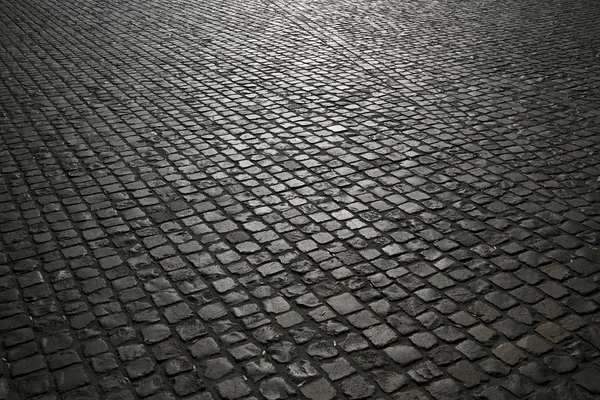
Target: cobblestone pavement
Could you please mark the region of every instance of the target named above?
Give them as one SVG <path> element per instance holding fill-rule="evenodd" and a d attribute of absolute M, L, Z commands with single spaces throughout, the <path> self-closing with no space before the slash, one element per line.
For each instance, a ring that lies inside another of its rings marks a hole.
<path fill-rule="evenodd" d="M 0 179 L 0 399 L 314 399 L 594 399 L 600 392 L 600 252 L 600 2 L 592 0 L 435 0 L 230 0 L 1 0 Z"/>

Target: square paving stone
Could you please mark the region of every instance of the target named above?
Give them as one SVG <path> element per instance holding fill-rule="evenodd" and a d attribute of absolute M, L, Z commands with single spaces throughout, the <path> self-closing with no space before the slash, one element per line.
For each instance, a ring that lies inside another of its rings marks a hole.
<path fill-rule="evenodd" d="M 333 385 L 325 379 L 322 378 L 312 383 L 304 386 L 302 386 L 300 390 L 304 396 L 311 400 L 332 400 L 337 394 L 335 389 Z"/>
<path fill-rule="evenodd" d="M 111 353 L 105 353 L 98 356 L 94 357 L 90 360 L 92 368 L 96 373 L 105 373 L 111 371 L 119 367 L 116 357 Z M 79 360 L 79 357 L 76 358 Z"/>
<path fill-rule="evenodd" d="M 341 383 L 342 390 L 350 400 L 359 399 L 363 399 L 370 398 L 374 394 L 376 389 L 373 385 L 369 384 L 365 378 L 361 376 L 357 376 L 346 380 Z"/>
<path fill-rule="evenodd" d="M 506 363 L 512 366 L 515 365 L 528 357 L 523 352 L 511 343 L 503 343 L 492 350 L 493 354 Z"/>
<path fill-rule="evenodd" d="M 241 377 L 236 377 L 232 379 L 230 379 L 214 386 L 216 390 L 222 398 L 229 400 L 233 400 L 252 393 L 250 388 Z"/>
<path fill-rule="evenodd" d="M 302 315 L 295 311 L 291 311 L 284 314 L 279 315 L 275 318 L 278 324 L 279 324 L 284 328 L 288 328 L 295 325 L 299 324 L 305 320 L 302 317 Z"/>
<path fill-rule="evenodd" d="M 198 311 L 198 315 L 205 321 L 211 321 L 222 317 L 227 315 L 227 311 L 225 307 L 220 303 L 213 303 L 203 307 Z"/>
<path fill-rule="evenodd" d="M 143 398 L 157 393 L 164 389 L 164 381 L 159 375 L 155 374 L 151 376 L 140 380 L 134 383 L 133 385 L 138 396 Z"/>
<path fill-rule="evenodd" d="M 392 343 L 398 340 L 398 336 L 396 332 L 386 324 L 382 324 L 380 325 L 374 326 L 364 331 L 363 334 L 366 337 L 372 342 L 375 347 L 383 347 Z"/>
<path fill-rule="evenodd" d="M 296 394 L 294 387 L 289 384 L 284 378 L 280 377 L 275 377 L 270 379 L 262 381 L 259 386 L 259 390 L 262 395 L 268 400 L 273 400 L 286 399 L 292 397 Z"/>
<path fill-rule="evenodd" d="M 345 293 L 340 295 L 329 298 L 327 302 L 331 307 L 341 315 L 345 315 L 365 308 L 349 293 Z"/>
<path fill-rule="evenodd" d="M 176 326 L 175 330 L 183 341 L 188 341 L 204 335 L 206 334 L 206 329 L 202 323 L 196 319 L 195 320 L 183 323 L 177 326 Z"/>
<path fill-rule="evenodd" d="M 400 345 L 389 347 L 384 349 L 384 352 L 394 361 L 402 366 L 408 365 L 422 358 L 422 354 L 415 348 L 411 346 Z"/>
<path fill-rule="evenodd" d="M 290 310 L 291 306 L 283 297 L 279 296 L 269 299 L 263 300 L 263 304 L 266 311 L 271 314 L 278 314 Z"/>
<path fill-rule="evenodd" d="M 461 400 L 465 397 L 461 394 L 461 390 L 457 383 L 451 379 L 447 378 L 433 383 L 426 387 L 427 391 L 437 400 Z"/>
<path fill-rule="evenodd" d="M 216 358 L 207 360 L 202 363 L 201 367 L 204 371 L 203 376 L 210 379 L 215 380 L 219 379 L 223 377 L 233 370 L 233 366 L 227 359 L 223 357 Z"/>
<path fill-rule="evenodd" d="M 201 390 L 205 388 L 204 382 L 195 374 L 182 374 L 184 375 L 179 375 L 174 378 L 173 391 L 179 396 L 188 396 Z"/>
<path fill-rule="evenodd" d="M 148 375 L 154 371 L 155 364 L 150 357 L 142 357 L 134 360 L 129 363 L 126 367 L 126 371 L 130 379 L 136 379 Z"/>
<path fill-rule="evenodd" d="M 216 354 L 220 352 L 220 348 L 215 340 L 209 337 L 207 338 L 201 339 L 197 341 L 188 348 L 194 358 L 201 359 L 210 355 Z"/>
<path fill-rule="evenodd" d="M 340 357 L 330 363 L 325 363 L 321 365 L 321 368 L 328 374 L 329 378 L 333 381 L 343 378 L 352 374 L 357 371 L 350 364 L 346 359 Z"/>
<path fill-rule="evenodd" d="M 169 307 L 165 309 L 163 313 L 165 317 L 170 324 L 174 324 L 189 318 L 193 315 L 192 309 L 185 303 L 180 303 Z"/>

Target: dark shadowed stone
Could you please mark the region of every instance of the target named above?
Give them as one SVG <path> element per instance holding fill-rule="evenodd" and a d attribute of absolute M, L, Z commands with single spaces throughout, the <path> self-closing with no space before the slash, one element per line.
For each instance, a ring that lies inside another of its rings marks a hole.
<path fill-rule="evenodd" d="M 27 398 L 46 393 L 50 389 L 51 385 L 51 377 L 48 373 L 43 373 L 39 375 L 35 375 L 16 381 L 17 390 L 20 395 Z M 6 394 L 5 399 L 11 399 L 8 395 L 11 388 L 7 386 L 7 390 Z"/>
<path fill-rule="evenodd" d="M 560 374 L 571 372 L 577 368 L 578 364 L 577 360 L 573 357 L 566 355 L 551 355 L 544 358 L 544 363 L 550 368 L 556 372 Z"/>
<path fill-rule="evenodd" d="M 130 379 L 135 379 L 151 374 L 154 370 L 155 364 L 150 357 L 142 357 L 136 359 L 126 365 L 126 371 Z"/>
<path fill-rule="evenodd" d="M 164 387 L 164 383 L 162 379 L 159 375 L 156 374 L 149 377 L 140 380 L 135 382 L 134 386 L 135 390 L 139 397 L 146 397 L 157 393 L 161 391 Z"/>
<path fill-rule="evenodd" d="M 92 400 L 100 400 L 101 397 L 98 393 L 96 388 L 88 385 L 88 386 L 81 387 L 70 391 L 62 395 L 61 400 L 77 400 L 81 399 Z"/>
<path fill-rule="evenodd" d="M 56 389 L 59 393 L 63 393 L 85 385 L 89 382 L 89 378 L 86 373 L 82 366 L 77 366 L 62 370 L 55 373 Z"/>
<path fill-rule="evenodd" d="M 93 370 L 98 373 L 105 373 L 117 368 L 118 364 L 116 357 L 111 353 L 105 353 L 92 358 L 91 358 L 90 362 Z M 79 360 L 79 357 L 76 358 Z"/>
<path fill-rule="evenodd" d="M 453 377 L 464 384 L 467 388 L 471 388 L 477 386 L 483 381 L 487 381 L 488 379 L 485 375 L 476 369 L 470 362 L 465 361 L 461 361 L 448 368 L 448 373 Z"/>
<path fill-rule="evenodd" d="M 579 386 L 571 381 L 566 381 L 559 384 L 546 392 L 552 397 L 543 400 L 588 400 L 597 399 L 597 396 L 591 395 Z"/>
<path fill-rule="evenodd" d="M 550 382 L 555 379 L 555 377 L 550 369 L 544 365 L 537 363 L 533 362 L 519 368 L 519 372 L 524 376 L 530 379 L 535 383 L 539 385 L 544 385 Z"/>
<path fill-rule="evenodd" d="M 100 389 L 104 392 L 108 392 L 118 390 L 129 384 L 129 380 L 119 371 L 117 370 L 99 379 L 98 382 Z"/>
<path fill-rule="evenodd" d="M 600 369 L 592 367 L 583 370 L 573 376 L 573 381 L 577 384 L 583 387 L 593 394 L 600 394 Z"/>
<path fill-rule="evenodd" d="M 511 400 L 513 395 L 510 395 L 505 391 L 497 386 L 489 386 L 484 388 L 481 392 L 475 394 L 474 398 L 478 400 Z"/>
<path fill-rule="evenodd" d="M 22 359 L 11 364 L 11 373 L 12 377 L 15 377 L 28 374 L 45 368 L 45 365 L 43 357 L 39 355 L 34 356 Z"/>
<path fill-rule="evenodd" d="M 522 398 L 531 393 L 534 389 L 533 385 L 521 376 L 514 374 L 509 376 L 505 380 L 500 381 L 500 385 L 511 393 L 519 398 Z"/>
<path fill-rule="evenodd" d="M 195 374 L 189 374 L 177 375 L 174 379 L 173 389 L 175 393 L 179 396 L 187 396 L 197 392 L 205 388 L 203 381 Z"/>
<path fill-rule="evenodd" d="M 429 400 L 430 398 L 424 393 L 423 389 L 419 390 L 417 389 L 413 389 L 411 390 L 405 391 L 394 394 L 392 397 L 393 400 Z"/>

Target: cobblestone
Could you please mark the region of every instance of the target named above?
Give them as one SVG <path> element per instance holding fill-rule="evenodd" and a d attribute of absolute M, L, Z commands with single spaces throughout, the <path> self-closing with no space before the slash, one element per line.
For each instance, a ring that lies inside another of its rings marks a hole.
<path fill-rule="evenodd" d="M 600 92 L 598 5 L 592 1 L 418 2 L 327 0 L 291 2 L 280 0 L 219 1 L 173 0 L 158 2 L 7 0 L 0 5 L 0 327 L 0 398 L 15 399 L 313 399 L 433 399 L 592 398 L 598 395 L 600 244 L 599 200 Z"/>

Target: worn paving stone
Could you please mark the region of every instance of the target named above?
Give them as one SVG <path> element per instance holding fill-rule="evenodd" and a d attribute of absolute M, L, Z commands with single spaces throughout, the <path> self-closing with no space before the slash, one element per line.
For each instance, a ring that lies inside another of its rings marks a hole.
<path fill-rule="evenodd" d="M 345 358 L 339 358 L 330 363 L 322 363 L 321 367 L 332 381 L 336 381 L 337 380 L 353 374 L 356 370 Z"/>
<path fill-rule="evenodd" d="M 266 399 L 273 400 L 284 399 L 292 397 L 296 394 L 296 390 L 284 379 L 280 377 L 275 377 L 270 379 L 269 379 L 262 382 L 259 387 L 259 390 Z"/>
<path fill-rule="evenodd" d="M 126 367 L 126 372 L 130 379 L 135 379 L 151 374 L 154 370 L 155 364 L 150 357 L 141 357 L 129 363 Z"/>
<path fill-rule="evenodd" d="M 231 400 L 236 399 L 251 393 L 251 390 L 241 377 L 237 377 L 232 379 L 228 380 L 216 385 L 215 387 L 220 396 L 225 399 Z"/>
<path fill-rule="evenodd" d="M 277 370 L 273 364 L 264 359 L 261 359 L 257 361 L 250 362 L 244 365 L 244 369 L 247 376 L 255 382 L 260 380 L 268 376 L 276 374 Z M 316 370 L 314 374 L 316 376 Z"/>
<path fill-rule="evenodd" d="M 203 376 L 210 379 L 215 380 L 219 379 L 227 374 L 233 370 L 233 366 L 227 359 L 223 357 L 218 358 L 206 360 L 201 367 L 204 369 Z"/>
<path fill-rule="evenodd" d="M 426 361 L 415 365 L 408 371 L 408 375 L 417 383 L 422 384 L 430 381 L 441 376 L 443 372 L 438 368 L 436 364 L 430 361 Z"/>
<path fill-rule="evenodd" d="M 341 315 L 345 315 L 364 308 L 350 293 L 346 293 L 341 295 L 333 297 L 327 300 L 327 303 L 337 312 Z"/>
<path fill-rule="evenodd" d="M 345 380 L 341 382 L 341 386 L 342 390 L 346 396 L 350 399 L 361 399 L 370 398 L 375 392 L 375 386 L 371 385 L 361 376 L 356 376 L 356 377 Z"/>
<path fill-rule="evenodd" d="M 598 89 L 600 35 L 598 2 L 484 2 L 438 2 L 319 0 L 310 2 L 208 1 L 122 2 L 5 0 L 0 17 L 2 87 L 0 99 L 0 359 L 0 398 L 128 399 L 309 398 L 437 399 L 474 398 L 593 398 L 596 394 L 600 258 Z"/>
<path fill-rule="evenodd" d="M 307 398 L 311 400 L 330 400 L 336 397 L 337 393 L 333 385 L 325 379 L 322 378 L 308 385 L 304 386 L 300 389 L 303 395 Z"/>

